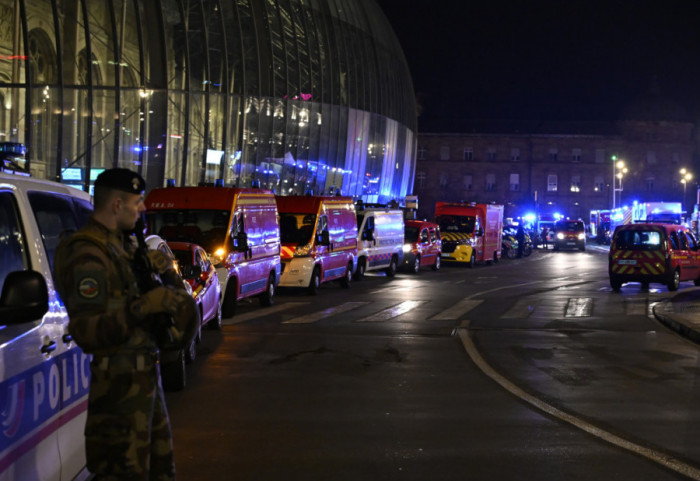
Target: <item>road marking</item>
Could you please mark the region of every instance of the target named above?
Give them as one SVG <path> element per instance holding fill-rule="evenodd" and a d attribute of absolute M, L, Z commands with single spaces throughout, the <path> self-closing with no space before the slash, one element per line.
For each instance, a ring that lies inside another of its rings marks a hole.
<path fill-rule="evenodd" d="M 346 302 L 346 303 L 316 312 L 301 316 L 296 317 L 282 322 L 284 324 L 304 324 L 313 323 L 337 314 L 356 309 L 370 303 L 368 302 Z"/>
<path fill-rule="evenodd" d="M 567 318 L 590 317 L 592 313 L 593 307 L 593 298 L 583 297 L 581 298 L 569 298 L 565 310 L 565 317 Z"/>
<path fill-rule="evenodd" d="M 700 481 L 700 469 L 688 464 L 667 454 L 646 447 L 604 430 L 576 416 L 561 409 L 557 408 L 526 392 L 497 372 L 485 361 L 472 341 L 471 334 L 468 326 L 457 328 L 457 333 L 471 359 L 482 371 L 505 389 L 540 410 L 574 426 L 602 440 L 646 458 L 676 472 L 695 480 Z"/>
<path fill-rule="evenodd" d="M 235 315 L 231 318 L 222 320 L 222 325 L 234 325 L 271 314 L 292 308 L 308 304 L 308 302 L 291 302 L 287 303 L 266 307 L 239 315 Z"/>
<path fill-rule="evenodd" d="M 527 298 L 519 299 L 505 314 L 500 317 L 500 319 L 525 319 L 532 315 L 536 307 L 540 304 L 541 300 L 533 297 L 534 296 L 528 296 Z"/>
<path fill-rule="evenodd" d="M 404 301 L 404 302 L 376 313 L 370 316 L 356 320 L 355 322 L 379 322 L 388 320 L 401 315 L 428 301 Z"/>
<path fill-rule="evenodd" d="M 430 321 L 437 320 L 456 320 L 482 303 L 483 303 L 483 300 L 479 300 L 463 299 L 453 306 L 435 315 L 429 319 Z"/>

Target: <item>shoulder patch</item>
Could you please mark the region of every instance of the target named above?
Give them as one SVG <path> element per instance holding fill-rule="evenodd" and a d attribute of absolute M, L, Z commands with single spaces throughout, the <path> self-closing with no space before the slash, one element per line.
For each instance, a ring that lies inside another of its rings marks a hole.
<path fill-rule="evenodd" d="M 75 295 L 80 302 L 87 303 L 103 303 L 106 296 L 107 284 L 105 278 L 104 272 L 97 270 L 78 270 L 75 276 Z"/>

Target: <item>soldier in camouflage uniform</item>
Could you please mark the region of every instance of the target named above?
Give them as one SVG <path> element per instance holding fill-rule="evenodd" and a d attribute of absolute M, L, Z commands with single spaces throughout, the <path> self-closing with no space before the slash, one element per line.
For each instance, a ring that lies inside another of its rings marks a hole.
<path fill-rule="evenodd" d="M 56 255 L 55 276 L 57 289 L 66 306 L 70 318 L 69 331 L 82 350 L 93 355 L 87 420 L 85 429 L 87 466 L 99 481 L 148 480 L 175 480 L 171 431 L 162 388 L 158 360 L 158 347 L 149 328 L 149 318 L 158 313 L 180 316 L 179 323 L 196 322 L 181 317 L 191 315 L 195 308 L 193 299 L 188 295 L 173 268 L 172 260 L 159 251 L 148 251 L 148 257 L 163 279 L 171 280 L 145 293 L 140 291 L 131 263 L 135 247 L 124 232 L 132 230 L 145 209 L 143 198 L 145 182 L 138 174 L 126 169 L 110 169 L 99 175 L 95 181 L 94 212 L 86 226 L 60 243 Z"/>

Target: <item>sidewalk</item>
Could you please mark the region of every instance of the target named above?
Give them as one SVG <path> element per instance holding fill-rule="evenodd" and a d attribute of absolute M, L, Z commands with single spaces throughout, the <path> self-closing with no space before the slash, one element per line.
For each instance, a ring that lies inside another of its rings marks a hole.
<path fill-rule="evenodd" d="M 684 290 L 679 293 L 670 300 L 661 302 L 655 305 L 653 309 L 654 315 L 658 320 L 683 336 L 696 343 L 700 344 L 700 288 L 691 288 L 693 289 Z"/>

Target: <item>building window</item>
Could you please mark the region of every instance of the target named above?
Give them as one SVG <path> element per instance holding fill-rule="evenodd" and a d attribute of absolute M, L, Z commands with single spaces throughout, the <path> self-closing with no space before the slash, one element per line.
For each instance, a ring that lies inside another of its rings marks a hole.
<path fill-rule="evenodd" d="M 471 191 L 472 189 L 472 175 L 465 175 L 463 178 L 463 184 L 464 190 Z"/>
<path fill-rule="evenodd" d="M 556 192 L 557 190 L 557 175 L 555 174 L 549 174 L 547 178 L 547 191 L 550 192 Z"/>
<path fill-rule="evenodd" d="M 464 160 L 467 161 L 472 161 L 473 159 L 473 149 L 472 147 L 468 147 L 464 149 Z"/>
<path fill-rule="evenodd" d="M 572 149 L 572 162 L 579 162 L 581 161 L 582 153 L 581 149 L 575 148 L 576 149 Z"/>
<path fill-rule="evenodd" d="M 491 161 L 495 161 L 497 157 L 496 152 L 496 148 L 491 147 L 491 148 L 488 149 L 487 156 L 487 160 Z"/>
<path fill-rule="evenodd" d="M 571 182 L 570 191 L 573 192 L 580 192 L 581 182 L 581 178 L 579 175 L 575 175 L 571 177 Z"/>
<path fill-rule="evenodd" d="M 595 162 L 598 163 L 604 163 L 605 161 L 605 150 L 603 149 L 596 149 L 595 158 Z"/>
<path fill-rule="evenodd" d="M 646 190 L 649 191 L 653 191 L 654 189 L 654 183 L 655 179 L 654 177 L 650 177 L 646 179 Z"/>
<path fill-rule="evenodd" d="M 488 191 L 494 191 L 496 187 L 496 178 L 495 174 L 487 174 L 486 177 L 486 183 L 485 190 Z"/>
<path fill-rule="evenodd" d="M 440 188 L 446 188 L 448 184 L 449 177 L 448 173 L 444 172 L 443 171 L 440 175 Z"/>
<path fill-rule="evenodd" d="M 603 192 L 605 187 L 605 184 L 604 177 L 599 175 L 594 177 L 594 191 L 597 192 Z"/>
<path fill-rule="evenodd" d="M 421 189 L 425 188 L 425 183 L 427 176 L 426 177 L 426 172 L 422 171 L 417 171 L 415 176 L 416 180 L 417 188 Z"/>
<path fill-rule="evenodd" d="M 558 150 L 555 148 L 550 148 L 548 157 L 550 162 L 557 162 L 558 158 Z"/>
<path fill-rule="evenodd" d="M 519 191 L 519 174 L 517 173 L 513 173 L 511 174 L 510 175 L 510 191 L 516 192 Z"/>
<path fill-rule="evenodd" d="M 449 160 L 450 158 L 450 147 L 448 146 L 441 146 L 440 149 L 440 160 Z"/>
<path fill-rule="evenodd" d="M 511 151 L 511 161 L 519 161 L 520 159 L 520 149 L 518 148 L 512 148 Z"/>
<path fill-rule="evenodd" d="M 418 160 L 426 160 L 427 150 L 425 147 L 420 146 L 417 151 Z"/>
<path fill-rule="evenodd" d="M 657 164 L 657 160 L 655 151 L 648 151 L 646 155 L 647 163 L 649 165 L 655 165 Z"/>

